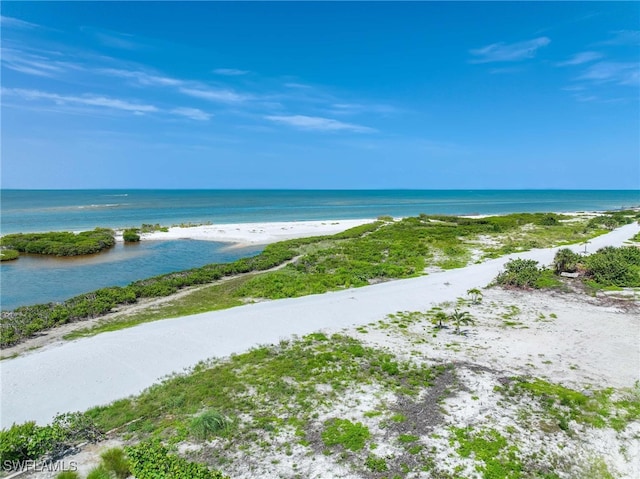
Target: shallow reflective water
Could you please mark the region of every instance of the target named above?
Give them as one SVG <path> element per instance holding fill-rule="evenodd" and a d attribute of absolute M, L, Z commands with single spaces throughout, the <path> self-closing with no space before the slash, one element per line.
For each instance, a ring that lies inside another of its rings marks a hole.
<path fill-rule="evenodd" d="M 212 263 L 230 262 L 242 257 L 251 256 L 261 251 L 262 247 L 234 248 L 225 243 L 187 240 L 175 241 L 144 241 L 137 244 L 129 244 L 117 243 L 115 247 L 105 252 L 94 255 L 72 258 L 59 258 L 34 255 L 22 255 L 18 260 L 2 263 L 0 267 L 0 301 L 3 310 L 13 309 L 19 306 L 65 300 L 76 295 L 109 286 L 123 286 L 137 280 L 171 272 L 197 267 Z"/>

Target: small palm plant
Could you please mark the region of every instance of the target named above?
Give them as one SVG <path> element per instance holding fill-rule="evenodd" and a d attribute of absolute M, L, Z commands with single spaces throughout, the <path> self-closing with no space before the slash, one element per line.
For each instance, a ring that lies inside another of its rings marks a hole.
<path fill-rule="evenodd" d="M 447 314 L 442 311 L 439 311 L 434 315 L 433 320 L 435 322 L 437 322 L 436 327 L 436 328 L 441 329 L 445 328 L 445 327 L 444 323 L 448 321 L 449 317 L 448 318 Z"/>
<path fill-rule="evenodd" d="M 577 269 L 581 256 L 568 248 L 563 248 L 558 250 L 554 258 L 554 266 L 556 274 L 559 274 L 563 272 L 573 272 Z"/>
<path fill-rule="evenodd" d="M 473 304 L 480 304 L 483 298 L 483 294 L 478 288 L 468 289 L 467 293 L 470 297 Z"/>
<path fill-rule="evenodd" d="M 453 313 L 451 313 L 449 317 L 456 326 L 455 333 L 457 334 L 461 334 L 460 326 L 468 324 L 475 324 L 474 319 L 468 311 L 460 311 L 456 308 Z"/>

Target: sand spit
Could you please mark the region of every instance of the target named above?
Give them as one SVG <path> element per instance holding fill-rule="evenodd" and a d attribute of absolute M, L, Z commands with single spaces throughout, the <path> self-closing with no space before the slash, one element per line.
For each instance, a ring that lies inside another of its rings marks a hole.
<path fill-rule="evenodd" d="M 352 220 L 275 222 L 202 225 L 190 227 L 171 227 L 168 232 L 157 231 L 152 233 L 146 233 L 142 235 L 142 240 L 169 240 L 188 239 L 236 243 L 243 245 L 256 244 L 266 244 L 294 238 L 335 234 L 357 226 L 373 222 L 376 219 L 356 219 Z"/>

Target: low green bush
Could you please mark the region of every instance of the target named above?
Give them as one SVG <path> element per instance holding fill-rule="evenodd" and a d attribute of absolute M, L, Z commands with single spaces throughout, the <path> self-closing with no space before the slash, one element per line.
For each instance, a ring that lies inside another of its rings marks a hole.
<path fill-rule="evenodd" d="M 502 286 L 521 288 L 535 288 L 537 282 L 541 275 L 541 271 L 538 267 L 538 262 L 534 260 L 521 259 L 520 258 L 511 260 L 505 264 L 504 271 L 499 274 L 496 279 L 496 283 Z"/>
<path fill-rule="evenodd" d="M 78 413 L 67 413 L 56 416 L 50 425 L 38 426 L 32 421 L 21 424 L 14 424 L 10 428 L 0 430 L 0 465 L 7 461 L 13 464 L 17 461 L 36 460 L 46 456 L 53 458 L 59 457 L 64 451 L 80 442 L 96 442 L 103 437 L 102 433 L 88 416 Z"/>
<path fill-rule="evenodd" d="M 584 259 L 584 265 L 586 269 L 586 275 L 591 278 L 599 284 L 604 286 L 635 287 L 640 286 L 640 249 L 633 246 L 616 248 L 614 247 L 605 247 L 590 255 Z"/>
<path fill-rule="evenodd" d="M 354 452 L 363 449 L 366 441 L 370 436 L 369 430 L 366 426 L 359 422 L 355 424 L 346 419 L 335 418 L 327 421 L 325 424 L 325 429 L 322 434 L 323 443 L 327 446 L 341 445 L 346 449 Z"/>
<path fill-rule="evenodd" d="M 214 410 L 209 410 L 193 418 L 190 424 L 190 431 L 195 437 L 201 440 L 207 440 L 213 436 L 227 431 L 230 425 L 230 421 L 225 416 Z"/>
<path fill-rule="evenodd" d="M 102 464 L 98 466 L 91 469 L 87 476 L 87 479 L 112 479 L 112 475 L 111 474 Z"/>
<path fill-rule="evenodd" d="M 554 262 L 554 268 L 556 273 L 559 274 L 563 272 L 575 272 L 580 261 L 582 257 L 568 248 L 562 248 L 555 254 L 553 264 Z"/>
<path fill-rule="evenodd" d="M 19 255 L 19 251 L 12 249 L 1 249 L 0 252 L 0 261 L 8 261 L 18 259 Z"/>
<path fill-rule="evenodd" d="M 139 242 L 140 240 L 140 235 L 138 234 L 138 230 L 134 228 L 130 229 L 127 229 L 123 231 L 123 239 L 125 243 Z"/>
<path fill-rule="evenodd" d="M 131 466 L 131 473 L 138 479 L 227 479 L 221 472 L 209 470 L 205 465 L 191 462 L 181 457 L 171 453 L 165 446 L 156 441 L 149 441 L 125 448 L 126 453 L 129 458 Z"/>
<path fill-rule="evenodd" d="M 56 475 L 56 479 L 80 479 L 80 476 L 78 472 L 69 470 L 70 471 L 63 471 Z M 88 479 L 97 479 L 96 477 L 92 478 L 90 474 L 87 478 Z"/>
<path fill-rule="evenodd" d="M 118 447 L 114 447 L 107 450 L 100 455 L 104 469 L 114 475 L 118 479 L 126 479 L 130 474 L 130 468 L 128 460 L 123 449 Z"/>

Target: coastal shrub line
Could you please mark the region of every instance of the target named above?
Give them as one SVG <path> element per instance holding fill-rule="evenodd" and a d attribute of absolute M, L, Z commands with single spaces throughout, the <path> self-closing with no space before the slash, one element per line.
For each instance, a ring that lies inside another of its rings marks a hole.
<path fill-rule="evenodd" d="M 78 233 L 66 232 L 32 233 L 22 233 L 5 235 L 0 240 L 0 246 L 23 253 L 63 256 L 73 256 L 91 254 L 99 252 L 114 246 L 115 242 L 113 229 L 97 228 L 91 231 L 86 231 Z"/>
<path fill-rule="evenodd" d="M 79 413 L 68 413 L 56 416 L 50 425 L 40 426 L 33 421 L 13 425 L 9 428 L 0 430 L 0 464 L 17 464 L 29 460 L 35 460 L 47 457 L 54 460 L 70 448 L 82 442 L 97 442 L 103 438 L 103 433 L 89 416 Z"/>
<path fill-rule="evenodd" d="M 556 276 L 564 272 L 575 273 L 584 280 L 589 281 L 596 287 L 640 287 L 640 248 L 632 246 L 613 247 L 609 246 L 600 249 L 594 253 L 584 256 L 574 252 L 567 248 L 560 249 L 555 255 L 552 269 L 539 267 L 537 260 L 513 259 L 506 263 L 504 269 L 496 278 L 495 283 L 504 287 L 511 287 L 523 289 L 530 288 L 544 288 L 555 287 L 561 284 Z"/>

